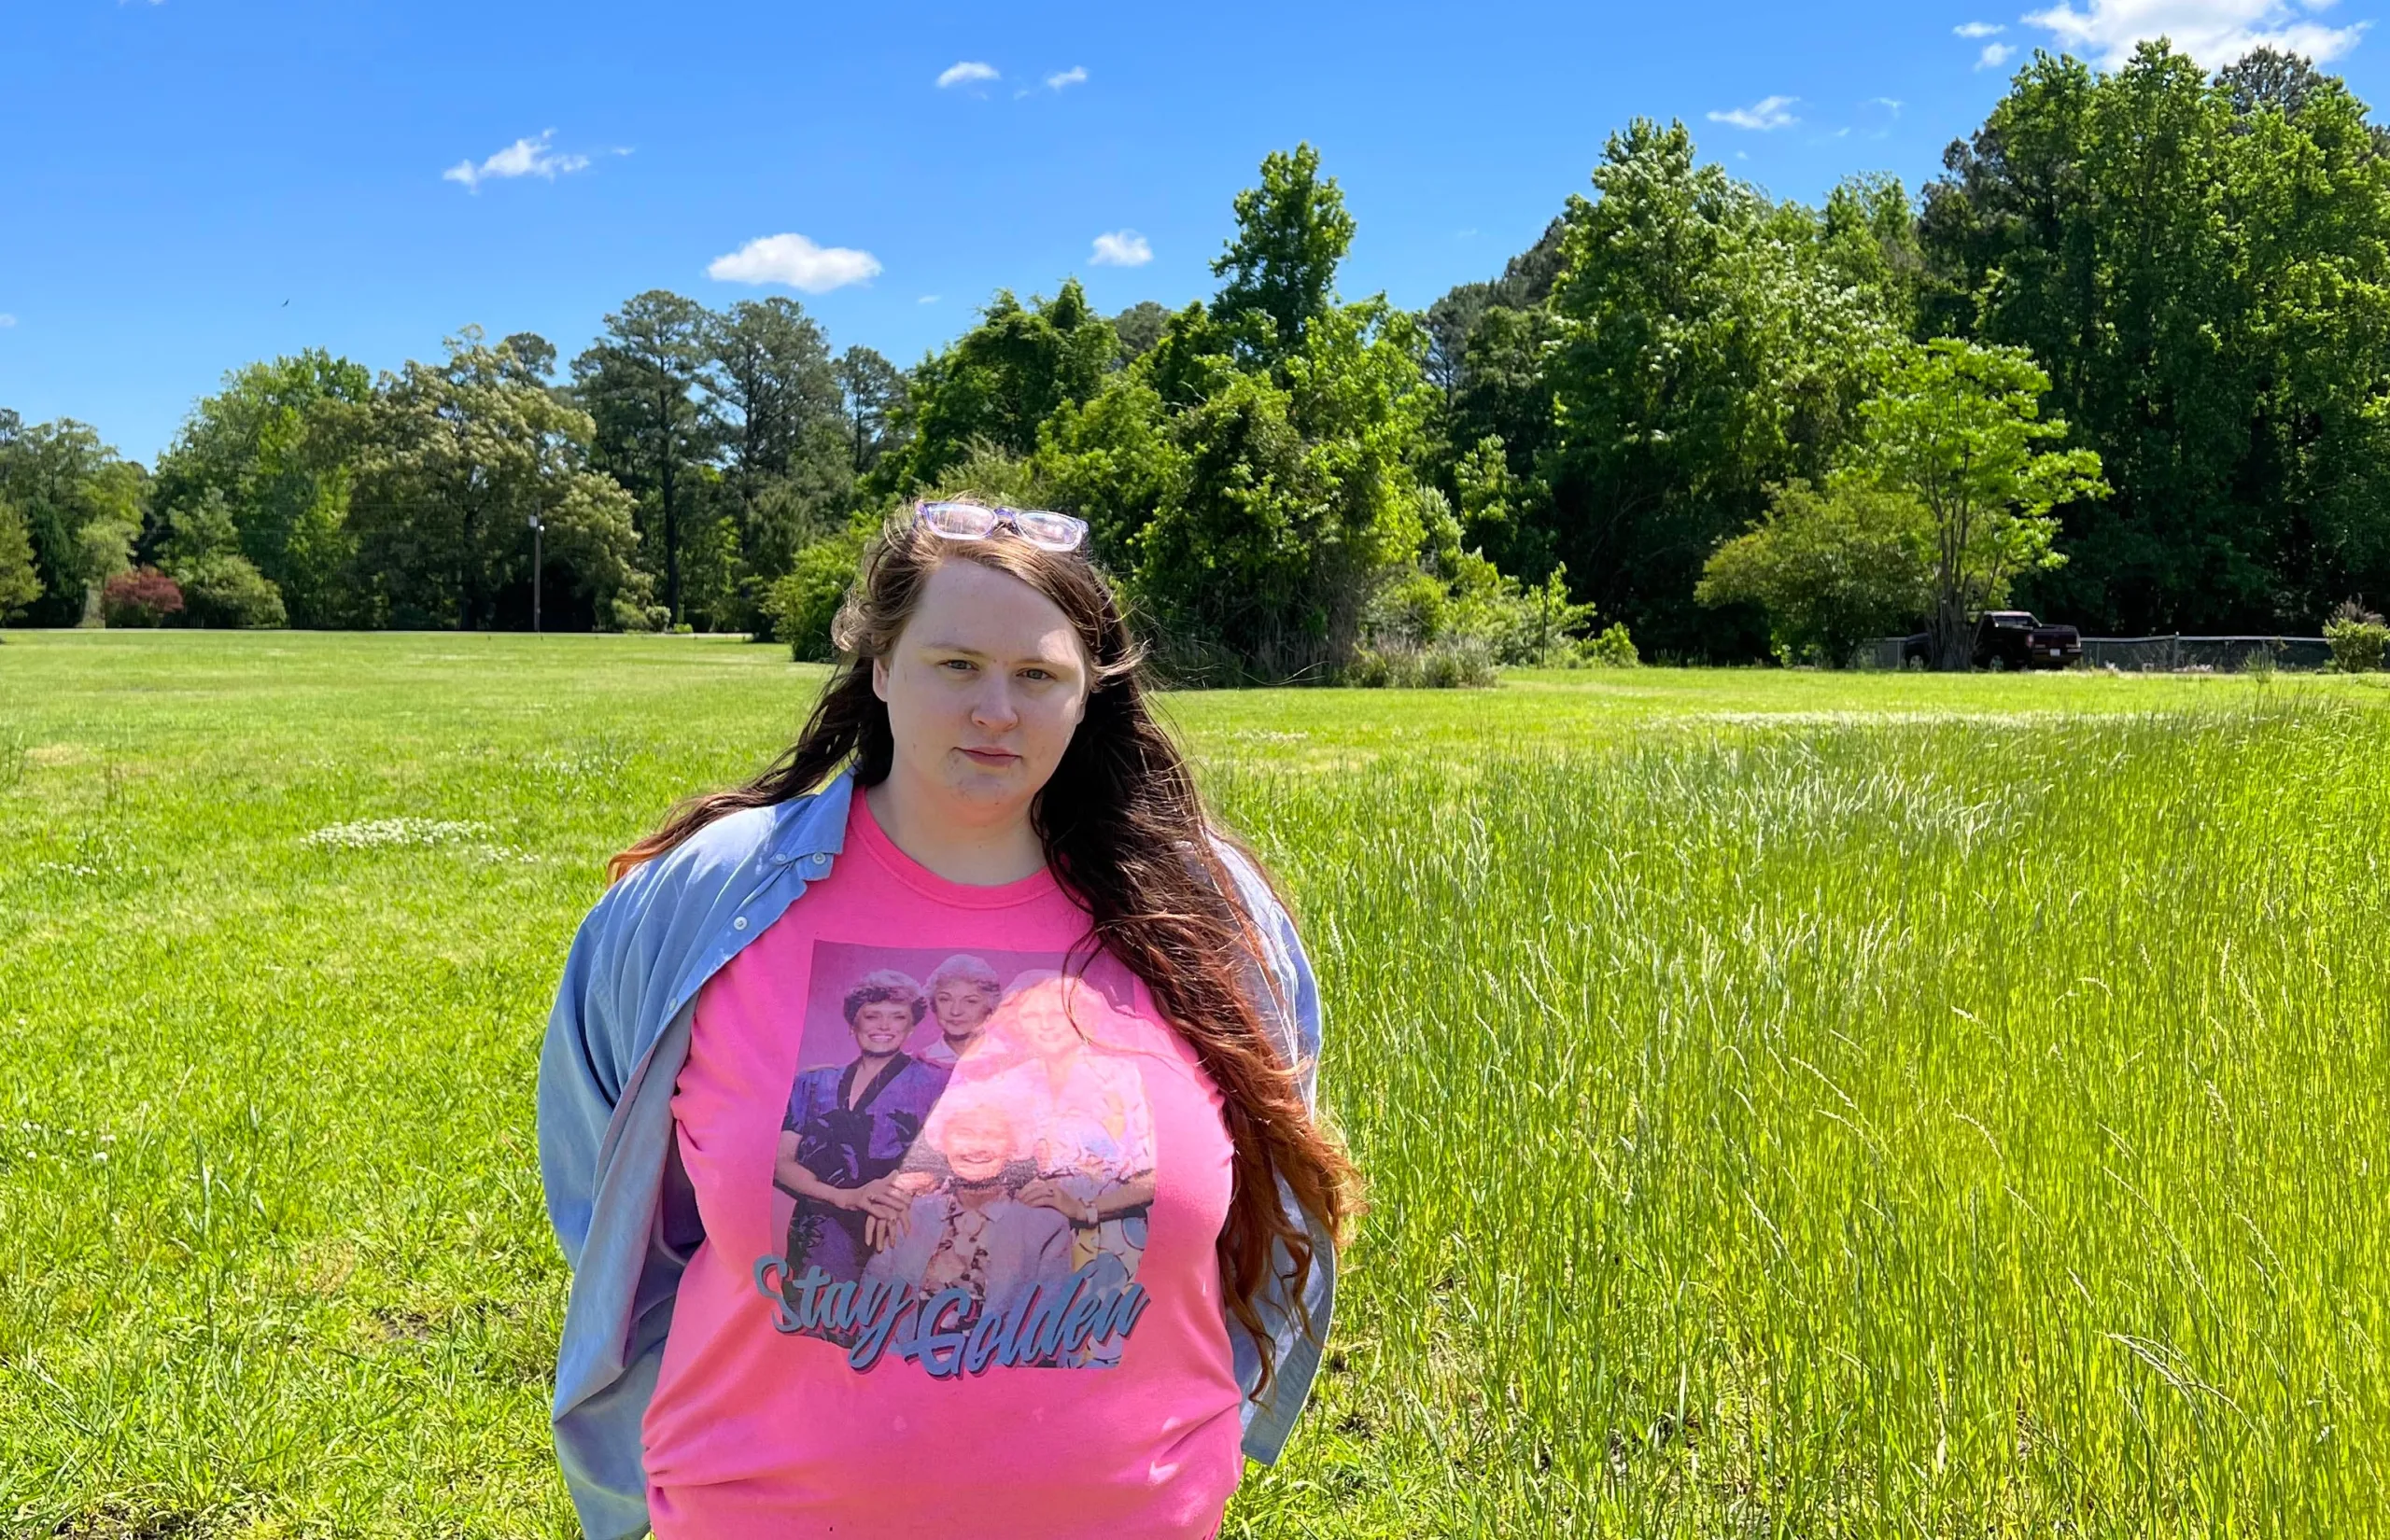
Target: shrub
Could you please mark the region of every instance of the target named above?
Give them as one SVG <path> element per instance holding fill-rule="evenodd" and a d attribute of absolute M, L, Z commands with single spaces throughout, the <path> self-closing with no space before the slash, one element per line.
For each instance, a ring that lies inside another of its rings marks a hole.
<path fill-rule="evenodd" d="M 1421 646 L 1400 643 L 1358 650 L 1341 681 L 1353 687 L 1419 689 L 1490 688 L 1498 682 L 1498 669 L 1493 649 L 1483 638 L 1464 637 Z"/>
<path fill-rule="evenodd" d="M 2354 600 L 2342 603 L 2323 628 L 2332 653 L 2332 670 L 2342 673 L 2372 672 L 2381 669 L 2390 650 L 2390 627 L 2380 614 L 2369 611 Z"/>
<path fill-rule="evenodd" d="M 148 567 L 117 575 L 106 581 L 100 598 L 105 624 L 114 627 L 155 627 L 163 623 L 167 616 L 181 613 L 186 606 L 182 591 L 173 579 L 156 568 Z"/>
<path fill-rule="evenodd" d="M 1594 605 L 1570 602 L 1564 566 L 1555 567 L 1541 583 L 1531 586 L 1502 571 L 1480 551 L 1460 548 L 1460 528 L 1441 492 L 1425 488 L 1418 497 L 1427 533 L 1422 565 L 1379 590 L 1363 619 L 1363 647 L 1382 651 L 1408 649 L 1424 651 L 1466 640 L 1482 645 L 1498 665 L 1564 665 L 1578 645 L 1577 637 L 1596 613 Z"/>
<path fill-rule="evenodd" d="M 1865 641 L 1924 611 L 1931 602 L 1933 563 L 1931 516 L 1915 497 L 1845 477 L 1820 488 L 1800 478 L 1768 489 L 1770 503 L 1754 527 L 1722 543 L 1708 558 L 1694 595 L 1703 606 L 1757 604 L 1768 616 L 1773 649 L 1784 663 L 1819 662 L 1839 666 Z"/>
<path fill-rule="evenodd" d="M 1640 665 L 1639 653 L 1624 623 L 1614 623 L 1596 636 L 1577 643 L 1577 659 L 1582 665 L 1603 667 L 1633 667 Z"/>
<path fill-rule="evenodd" d="M 246 558 L 236 554 L 219 553 L 202 557 L 183 567 L 176 575 L 184 601 L 186 624 L 209 628 L 279 628 L 287 625 L 287 613 L 280 590 Z"/>
<path fill-rule="evenodd" d="M 867 535 L 860 525 L 807 547 L 798 553 L 792 570 L 773 584 L 764 604 L 776 639 L 789 646 L 794 661 L 831 662 L 836 656 L 830 634 L 837 610 L 856 575 Z"/>

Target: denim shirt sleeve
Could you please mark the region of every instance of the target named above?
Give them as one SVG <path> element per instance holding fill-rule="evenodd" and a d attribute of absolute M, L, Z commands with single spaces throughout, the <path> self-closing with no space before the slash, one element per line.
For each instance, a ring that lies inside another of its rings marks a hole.
<path fill-rule="evenodd" d="M 638 1032 L 628 1008 L 641 998 L 650 966 L 626 914 L 641 896 L 635 877 L 610 887 L 585 917 L 568 957 L 542 1045 L 538 1084 L 538 1144 L 549 1217 L 575 1279 L 560 1348 L 556 1384 L 556 1452 L 585 1533 L 599 1540 L 640 1534 L 647 1527 L 646 1488 L 636 1430 L 658 1362 L 648 1337 L 660 1342 L 670 1314 L 616 1295 L 637 1291 L 637 1275 L 621 1267 L 583 1267 L 601 1217 L 601 1191 L 620 1134 L 615 1118 L 636 1062 Z M 602 1206 L 608 1214 L 622 1210 L 619 1180 Z"/>

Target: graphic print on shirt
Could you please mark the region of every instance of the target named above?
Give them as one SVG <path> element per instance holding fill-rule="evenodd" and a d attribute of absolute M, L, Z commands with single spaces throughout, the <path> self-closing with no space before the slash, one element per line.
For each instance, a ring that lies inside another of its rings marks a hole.
<path fill-rule="evenodd" d="M 1135 1054 L 1131 976 L 1108 955 L 1072 973 L 1059 954 L 906 948 L 817 940 L 813 949 L 796 1074 L 789 1094 L 774 1171 L 775 1233 L 785 1233 L 784 1252 L 756 1260 L 754 1284 L 771 1301 L 778 1331 L 836 1344 L 861 1372 L 895 1358 L 940 1379 L 1005 1367 L 1102 1367 L 1118 1365 L 1148 1296 L 1137 1278 L 1155 1187 L 1155 1127 Z"/>

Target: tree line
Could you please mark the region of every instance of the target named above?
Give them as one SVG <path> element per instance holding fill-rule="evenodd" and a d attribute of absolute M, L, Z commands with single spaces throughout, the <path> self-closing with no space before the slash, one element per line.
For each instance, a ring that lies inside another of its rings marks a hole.
<path fill-rule="evenodd" d="M 1975 609 L 2019 601 L 2093 632 L 2314 630 L 2335 604 L 2390 584 L 2390 138 L 2340 79 L 2263 49 L 2214 75 L 2157 43 L 2112 73 L 2042 53 L 1918 196 L 1889 175 L 1852 176 L 1816 205 L 1779 200 L 1699 159 L 1685 126 L 1639 119 L 1610 137 L 1592 181 L 1497 277 L 1458 287 L 1418 314 L 1338 289 L 1355 223 L 1311 147 L 1272 155 L 1235 205 L 1209 300 L 1100 315 L 1074 279 L 1047 297 L 999 292 L 963 336 L 904 371 L 866 347 L 837 350 L 794 300 L 711 309 L 660 289 L 629 299 L 569 364 L 544 338 L 460 333 L 440 359 L 380 375 L 320 352 L 246 366 L 199 404 L 151 470 L 120 458 L 87 426 L 0 418 L 0 612 L 72 624 L 114 587 L 132 619 L 145 570 L 178 595 L 183 624 L 527 627 L 537 516 L 545 622 L 555 628 L 746 630 L 818 655 L 865 531 L 908 497 L 963 492 L 1083 514 L 1104 562 L 1182 666 L 1232 679 L 1335 677 L 1370 661 L 1456 651 L 1494 662 L 1777 657 L 1840 662 L 1858 639 L 1924 622 L 1954 658 Z"/>

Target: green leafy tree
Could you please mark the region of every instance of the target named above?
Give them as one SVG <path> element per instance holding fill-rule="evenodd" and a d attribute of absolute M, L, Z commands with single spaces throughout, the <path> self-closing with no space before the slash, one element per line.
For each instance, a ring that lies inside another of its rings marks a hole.
<path fill-rule="evenodd" d="M 1103 388 L 1118 349 L 1111 325 L 1091 308 L 1076 279 L 1066 281 L 1052 301 L 1033 296 L 1025 307 L 1008 291 L 998 292 L 976 327 L 941 354 L 924 360 L 915 371 L 899 424 L 908 442 L 888 461 L 881 479 L 893 491 L 907 492 L 939 482 L 949 469 L 983 445 L 1013 457 L 1027 457 L 1037 449 L 1039 427 L 1063 405 L 1087 401 Z"/>
<path fill-rule="evenodd" d="M 1040 483 L 1054 505 L 1073 511 L 1090 522 L 1091 549 L 1098 562 L 1123 573 L 1133 567 L 1137 536 L 1185 486 L 1187 454 L 1160 393 L 1143 370 L 1080 403 L 1065 403 L 1044 426 L 1034 464 Z"/>
<path fill-rule="evenodd" d="M 1135 591 L 1169 631 L 1238 671 L 1270 679 L 1337 672 L 1351 663 L 1370 605 L 1382 588 L 1411 567 L 1422 541 L 1416 472 L 1434 396 L 1422 372 L 1424 336 L 1416 319 L 1380 299 L 1329 309 L 1311 320 L 1300 350 L 1281 360 L 1282 384 L 1268 373 L 1222 368 L 1218 388 L 1172 421 L 1178 452 L 1170 489 L 1132 539 Z"/>
<path fill-rule="evenodd" d="M 691 611 L 715 629 L 759 628 L 762 595 L 804 545 L 832 530 L 845 515 L 852 483 L 846 401 L 822 330 L 795 301 L 777 298 L 738 303 L 712 320 L 708 390 L 726 460 L 718 478 L 707 478 L 716 506 L 709 548 L 694 553 Z"/>
<path fill-rule="evenodd" d="M 2060 504 L 2097 497 L 2106 493 L 2096 451 L 2046 447 L 2068 435 L 2064 420 L 2041 417 L 2039 402 L 2050 381 L 2023 351 L 1944 339 L 1892 350 L 1884 361 L 1882 388 L 1863 409 L 1866 424 L 1854 466 L 1880 488 L 1912 498 L 1925 510 L 1932 544 L 1930 629 L 1936 667 L 1961 670 L 1970 663 L 1975 616 L 2004 601 L 2016 578 L 2059 566 L 2067 558 L 2051 548 L 2059 526 L 2049 511 Z"/>
<path fill-rule="evenodd" d="M 1124 368 L 1150 351 L 1160 339 L 1173 313 L 1153 300 L 1137 301 L 1112 318 L 1112 324 L 1118 342 L 1118 360 Z"/>
<path fill-rule="evenodd" d="M 1905 492 L 1884 489 L 1862 478 L 1843 477 L 1820 489 L 1800 479 L 1771 490 L 1770 504 L 1756 525 L 1724 542 L 1708 560 L 1695 596 L 1704 605 L 1750 604 L 1765 610 L 1773 649 L 1785 661 L 1844 665 L 1862 644 L 1926 613 L 1933 601 L 1934 534 L 1926 508 Z"/>
<path fill-rule="evenodd" d="M 372 375 L 361 366 L 317 349 L 231 371 L 218 392 L 198 401 L 157 466 L 141 546 L 144 556 L 159 558 L 180 513 L 208 503 L 230 518 L 232 538 L 218 553 L 242 556 L 285 598 L 293 621 L 311 627 L 353 623 L 352 543 L 345 525 L 355 433 L 372 389 Z"/>
<path fill-rule="evenodd" d="M 1856 425 L 1861 360 L 1891 332 L 1863 292 L 1828 274 L 1810 248 L 1810 222 L 1783 217 L 1763 195 L 1712 165 L 1698 165 L 1685 127 L 1639 119 L 1610 139 L 1594 177 L 1598 197 L 1570 200 L 1562 269 L 1551 300 L 1554 335 L 1544 369 L 1554 402 L 1553 442 L 1539 467 L 1551 490 L 1554 555 L 1593 580 L 1593 599 L 1648 644 L 1680 655 L 1735 654 L 1751 646 L 1748 634 L 1728 633 L 1697 609 L 1693 593 L 1708 553 L 1760 511 L 1767 484 L 1823 473 Z"/>
<path fill-rule="evenodd" d="M 774 639 L 789 647 L 795 662 L 835 662 L 836 651 L 832 637 L 833 621 L 858 572 L 871 525 L 861 518 L 839 532 L 813 543 L 798 553 L 791 569 L 771 587 L 766 607 Z"/>
<path fill-rule="evenodd" d="M 697 302 L 664 290 L 650 290 L 635 296 L 605 319 L 605 332 L 571 364 L 575 393 L 595 425 L 594 462 L 637 497 L 642 536 L 662 555 L 665 608 L 675 624 L 685 617 L 684 538 L 701 477 L 696 468 L 712 456 L 717 427 L 697 397 L 708 365 L 712 319 Z"/>
<path fill-rule="evenodd" d="M 1534 311 L 1545 305 L 1561 267 L 1566 218 L 1554 218 L 1532 248 L 1509 259 L 1497 280 L 1460 284 L 1432 303 L 1422 317 L 1428 336 L 1427 370 L 1429 379 L 1451 397 L 1457 394 L 1469 377 L 1468 353 L 1481 321 L 1490 310 Z"/>
<path fill-rule="evenodd" d="M 23 515 L 10 503 L 0 501 L 0 626 L 32 604 L 43 592 L 41 578 L 35 565 L 29 528 Z"/>
<path fill-rule="evenodd" d="M 532 547 L 528 520 L 540 516 L 546 561 L 569 574 L 565 592 L 601 625 L 646 625 L 649 580 L 633 566 L 638 545 L 629 494 L 589 464 L 594 426 L 584 413 L 527 376 L 504 343 L 492 350 L 469 328 L 438 365 L 411 361 L 377 391 L 351 510 L 376 623 L 482 629 L 498 623 L 500 595 L 516 590 L 527 613 Z"/>
<path fill-rule="evenodd" d="M 2390 581 L 2390 441 L 2379 382 L 2390 374 L 2390 164 L 2381 132 L 2343 84 L 2285 54 L 2253 55 L 2212 80 L 2190 60 L 2153 42 L 2107 75 L 2071 59 L 2037 56 L 1971 139 L 1949 147 L 1944 177 L 1928 188 L 1919 231 L 1930 275 L 1921 291 L 1922 329 L 2026 348 L 2052 372 L 2050 406 L 2072 423 L 2075 441 L 2099 452 L 2116 497 L 2062 510 L 2070 564 L 2026 584 L 2037 606 L 2101 628 L 2256 630 L 2308 623 L 2340 594 Z"/>
<path fill-rule="evenodd" d="M 242 553 L 238 525 L 220 491 L 209 486 L 196 503 L 187 503 L 173 511 L 159 566 L 176 584 L 184 598 L 184 623 L 204 628 L 278 628 L 288 623 L 288 609 L 278 589 Z"/>
<path fill-rule="evenodd" d="M 1894 329 L 1906 333 L 1917 322 L 1919 290 L 1924 281 L 1925 259 L 1918 236 L 1915 208 L 1903 183 L 1893 175 L 1878 173 L 1846 177 L 1832 189 L 1816 217 L 1814 245 L 1818 258 L 1831 276 L 1869 294 L 1872 308 Z"/>
<path fill-rule="evenodd" d="M 1320 179 L 1318 152 L 1306 142 L 1291 152 L 1272 152 L 1262 162 L 1259 186 L 1238 192 L 1233 206 L 1239 231 L 1211 266 L 1214 274 L 1226 280 L 1211 306 L 1214 316 L 1232 329 L 1258 358 L 1269 363 L 1296 355 L 1305 344 L 1312 323 L 1329 309 L 1334 296 L 1336 270 L 1349 249 L 1357 227 L 1334 178 Z"/>
<path fill-rule="evenodd" d="M 1497 525 L 1472 531 L 1505 570 L 1535 578 L 1548 574 L 1559 562 L 1549 486 L 1540 479 L 1547 460 L 1559 444 L 1552 378 L 1546 367 L 1548 346 L 1558 334 L 1549 312 L 1540 306 L 1518 310 L 1497 304 L 1484 312 L 1468 342 L 1467 364 L 1456 394 L 1447 399 L 1446 429 L 1450 443 L 1457 449 L 1447 480 L 1466 511 L 1483 498 L 1469 483 L 1485 484 L 1494 469 L 1484 458 L 1489 450 L 1500 457 L 1504 519 Z"/>
<path fill-rule="evenodd" d="M 901 442 L 898 419 L 907 393 L 907 376 L 874 349 L 858 345 L 846 348 L 835 365 L 835 378 L 842 399 L 851 475 L 858 480 L 876 469 L 883 458 Z"/>
<path fill-rule="evenodd" d="M 90 426 L 69 419 L 26 427 L 17 413 L 0 409 L 0 501 L 13 506 L 27 524 L 41 594 L 29 602 L 27 619 L 35 625 L 68 625 L 97 619 L 99 591 L 109 579 L 131 568 L 148 477 L 140 465 L 124 460 Z"/>

